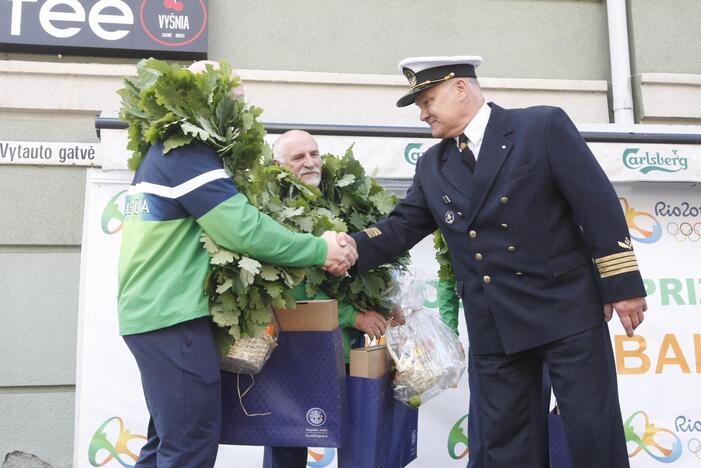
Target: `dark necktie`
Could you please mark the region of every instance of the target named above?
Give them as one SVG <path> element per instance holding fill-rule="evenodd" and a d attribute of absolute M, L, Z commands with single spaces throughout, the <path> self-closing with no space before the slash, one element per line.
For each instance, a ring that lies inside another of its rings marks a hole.
<path fill-rule="evenodd" d="M 476 162 L 476 160 L 474 155 L 467 144 L 468 140 L 464 133 L 458 137 L 459 148 L 461 152 L 463 160 L 468 166 L 473 173 Z"/>

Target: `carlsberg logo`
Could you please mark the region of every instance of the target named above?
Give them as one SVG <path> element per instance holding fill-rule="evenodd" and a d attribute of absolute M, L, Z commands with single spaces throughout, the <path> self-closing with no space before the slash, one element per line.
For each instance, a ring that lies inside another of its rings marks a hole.
<path fill-rule="evenodd" d="M 626 167 L 633 170 L 639 170 L 641 173 L 646 174 L 652 171 L 673 172 L 683 171 L 688 169 L 688 158 L 678 155 L 678 150 L 672 150 L 672 155 L 665 155 L 658 152 L 652 153 L 648 152 L 640 153 L 640 148 L 627 148 L 623 153 L 623 162 Z"/>

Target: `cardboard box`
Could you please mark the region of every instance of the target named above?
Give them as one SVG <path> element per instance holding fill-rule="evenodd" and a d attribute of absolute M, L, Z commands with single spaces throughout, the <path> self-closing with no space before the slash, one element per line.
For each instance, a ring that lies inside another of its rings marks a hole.
<path fill-rule="evenodd" d="M 375 379 L 384 377 L 390 368 L 390 357 L 385 345 L 378 345 L 365 348 L 360 348 L 352 349 L 350 353 L 350 376 L 355 377 L 361 377 Z"/>
<path fill-rule="evenodd" d="M 336 300 L 312 300 L 297 302 L 296 309 L 283 309 L 275 310 L 273 316 L 279 331 L 291 332 L 304 331 L 332 331 L 339 327 L 338 314 L 338 306 Z"/>

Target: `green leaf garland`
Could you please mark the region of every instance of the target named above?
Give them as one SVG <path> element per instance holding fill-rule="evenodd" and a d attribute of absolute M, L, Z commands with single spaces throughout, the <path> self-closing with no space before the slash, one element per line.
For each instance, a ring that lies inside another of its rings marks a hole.
<path fill-rule="evenodd" d="M 258 119 L 263 110 L 246 104 L 243 98 L 233 97 L 231 91 L 240 84 L 238 78 L 231 79 L 231 67 L 223 61 L 218 71 L 209 66 L 204 73 L 194 74 L 179 65 L 148 58 L 137 63 L 137 76 L 124 79 L 125 86 L 119 92 L 122 99 L 120 118 L 128 123 L 128 149 L 133 152 L 128 166 L 135 171 L 151 145 L 162 140 L 165 154 L 196 140 L 206 144 L 218 153 L 237 187 L 254 206 L 291 230 L 319 235 L 328 230 L 343 231 L 358 231 L 386 216 L 397 202 L 396 198 L 368 176 L 349 148 L 342 157 L 324 155 L 320 189 L 304 184 L 287 169 L 272 164 L 272 151 L 264 141 L 265 129 Z M 216 325 L 218 348 L 224 355 L 236 339 L 245 336 L 259 336 L 272 320 L 271 308 L 293 308 L 296 304 L 289 291 L 306 279 L 306 291 L 311 297 L 321 290 L 340 301 L 348 302 L 359 310 L 374 310 L 387 314 L 392 306 L 382 292 L 393 283 L 392 270 L 407 268 L 408 254 L 390 264 L 357 276 L 335 277 L 318 268 L 293 268 L 268 264 L 219 246 L 203 233 L 201 240 L 210 257 L 210 268 L 204 287 L 209 299 L 211 318 Z"/>
<path fill-rule="evenodd" d="M 452 265 L 447 245 L 443 236 L 440 230 L 436 230 L 433 235 L 434 239 L 435 258 L 439 266 L 438 275 L 438 279 L 441 281 L 450 281 L 455 282 L 455 274 Z"/>

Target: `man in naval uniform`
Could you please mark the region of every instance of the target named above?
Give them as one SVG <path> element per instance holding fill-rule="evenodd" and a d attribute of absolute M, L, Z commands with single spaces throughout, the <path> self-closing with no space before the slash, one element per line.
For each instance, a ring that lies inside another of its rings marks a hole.
<path fill-rule="evenodd" d="M 409 58 L 398 64 L 410 83 L 410 91 L 397 102 L 399 108 L 414 103 L 420 108 L 420 119 L 431 126 L 433 136 L 442 139 L 418 160 L 414 180 L 405 197 L 386 220 L 353 235 L 358 247 L 357 271 L 362 272 L 393 259 L 439 227 L 447 243 L 457 280 L 457 289 L 464 302 L 472 358 L 477 376 L 483 464 L 485 468 L 548 467 L 547 431 L 543 423 L 541 395 L 543 364 L 547 365 L 561 413 L 574 468 L 621 468 L 629 466 L 619 404 L 613 355 L 606 321 L 615 309 L 629 337 L 641 322 L 646 309 L 645 292 L 622 211 L 614 189 L 568 116 L 560 108 L 541 106 L 524 109 L 504 109 L 493 103 L 486 104 L 474 71 L 481 62 L 480 56 Z"/>

